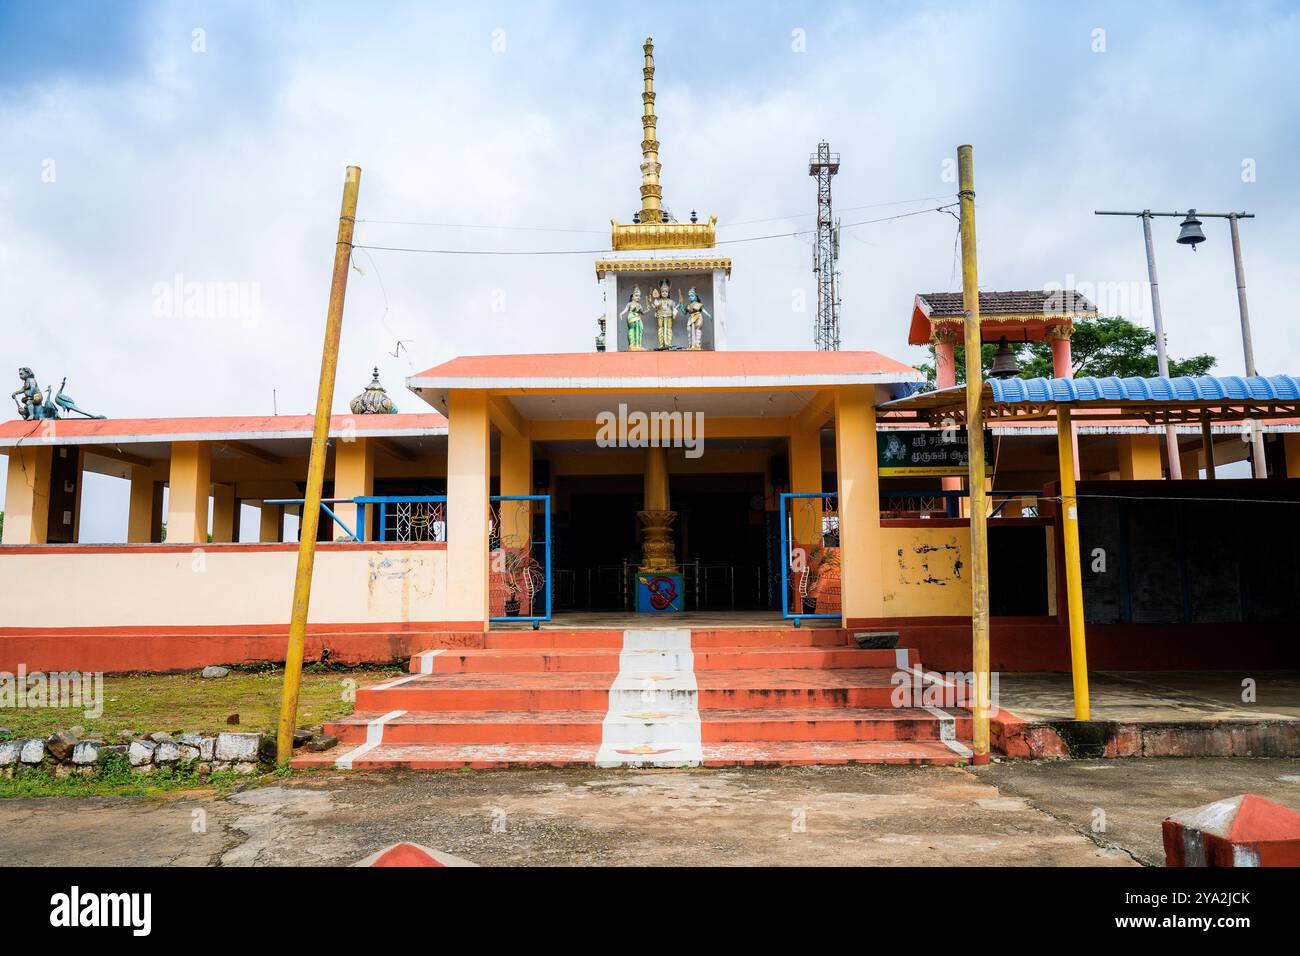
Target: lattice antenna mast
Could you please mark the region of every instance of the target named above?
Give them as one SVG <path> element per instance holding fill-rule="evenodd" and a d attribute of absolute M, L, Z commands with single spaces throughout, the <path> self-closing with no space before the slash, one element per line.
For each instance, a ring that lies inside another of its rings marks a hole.
<path fill-rule="evenodd" d="M 840 346 L 839 318 L 838 227 L 832 212 L 831 179 L 839 170 L 840 155 L 830 151 L 829 143 L 823 141 L 818 144 L 816 153 L 809 157 L 809 175 L 817 180 L 817 214 L 813 266 L 817 287 L 817 304 L 814 333 L 815 347 L 823 351 L 838 351 Z"/>

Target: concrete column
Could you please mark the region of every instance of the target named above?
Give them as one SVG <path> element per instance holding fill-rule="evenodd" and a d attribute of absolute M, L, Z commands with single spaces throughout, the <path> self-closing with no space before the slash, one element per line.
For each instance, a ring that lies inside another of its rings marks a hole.
<path fill-rule="evenodd" d="M 1162 478 L 1161 452 L 1161 437 L 1154 435 L 1120 435 L 1118 442 L 1120 480 L 1158 480 Z"/>
<path fill-rule="evenodd" d="M 801 429 L 796 426 L 789 436 L 789 472 L 791 492 L 821 494 L 823 477 L 820 428 Z M 788 511 L 791 525 L 790 548 L 808 548 L 820 544 L 820 534 L 824 509 L 822 498 L 790 499 Z"/>
<path fill-rule="evenodd" d="M 842 614 L 844 621 L 883 617 L 883 600 L 876 424 L 874 387 L 869 385 L 839 386 L 836 396 L 836 447 L 839 502 Z"/>
<path fill-rule="evenodd" d="M 645 510 L 667 511 L 671 510 L 667 459 L 667 449 L 661 446 L 646 448 L 645 453 L 644 478 L 644 499 L 643 506 Z"/>
<path fill-rule="evenodd" d="M 9 449 L 3 540 L 3 544 L 43 544 L 47 541 L 53 447 L 29 445 Z"/>
<path fill-rule="evenodd" d="M 240 501 L 236 498 L 234 485 L 215 483 L 212 487 L 212 542 L 236 542 L 239 536 L 239 519 Z"/>
<path fill-rule="evenodd" d="M 954 326 L 943 326 L 935 329 L 933 334 L 935 346 L 936 372 L 936 388 L 953 387 L 956 383 L 955 344 L 958 337 L 958 329 Z M 940 486 L 946 491 L 960 491 L 963 485 L 961 477 L 943 477 Z"/>
<path fill-rule="evenodd" d="M 129 543 L 142 543 L 161 541 L 162 505 L 163 484 L 154 470 L 134 465 L 131 477 L 127 539 Z"/>
<path fill-rule="evenodd" d="M 485 628 L 489 612 L 488 500 L 490 487 L 490 426 L 486 393 L 481 390 L 453 390 L 448 393 L 449 410 L 448 461 L 448 619 L 465 626 Z"/>
<path fill-rule="evenodd" d="M 1047 336 L 1050 342 L 1053 365 L 1053 375 L 1057 378 L 1073 378 L 1071 347 L 1069 329 L 1065 327 L 1057 327 L 1048 331 Z"/>
<path fill-rule="evenodd" d="M 1286 478 L 1300 478 L 1300 433 L 1284 433 L 1283 436 L 1286 471 Z"/>
<path fill-rule="evenodd" d="M 283 542 L 284 516 L 284 506 L 269 504 L 263 502 L 260 507 L 259 532 L 258 542 L 269 543 Z"/>
<path fill-rule="evenodd" d="M 531 442 L 528 438 L 503 429 L 500 433 L 500 476 L 499 487 L 501 495 L 529 495 L 532 490 L 532 459 Z M 507 546 L 523 546 L 531 539 L 531 509 L 529 501 L 518 502 L 500 502 L 499 514 L 502 528 L 503 543 Z"/>
<path fill-rule="evenodd" d="M 211 446 L 201 442 L 173 442 L 171 448 L 168 503 L 167 538 L 168 543 L 207 543 L 208 525 L 208 508 L 211 479 Z"/>
<path fill-rule="evenodd" d="M 373 496 L 375 451 L 370 439 L 358 437 L 350 441 L 336 440 L 335 451 L 333 497 L 343 499 Z M 349 527 L 356 525 L 356 507 L 348 504 L 337 503 L 329 506 Z M 335 539 L 349 534 L 341 526 L 335 526 L 330 538 Z M 366 540 L 365 530 L 353 527 L 352 531 L 359 540 Z M 372 510 L 373 506 L 367 509 L 367 519 Z"/>

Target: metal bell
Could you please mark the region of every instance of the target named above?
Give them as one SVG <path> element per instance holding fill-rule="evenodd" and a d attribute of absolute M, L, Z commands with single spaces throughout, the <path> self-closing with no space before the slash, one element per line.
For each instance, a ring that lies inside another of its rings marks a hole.
<path fill-rule="evenodd" d="M 1016 377 L 1019 373 L 1018 365 L 1015 354 L 1009 345 L 1005 336 L 1000 339 L 990 372 L 990 377 L 1001 378 L 1007 378 Z"/>
<path fill-rule="evenodd" d="M 1201 227 L 1203 223 L 1195 216 L 1195 209 L 1190 209 L 1185 219 L 1181 224 L 1181 230 L 1177 240 L 1178 244 L 1190 245 L 1195 252 L 1196 245 L 1206 239 Z"/>

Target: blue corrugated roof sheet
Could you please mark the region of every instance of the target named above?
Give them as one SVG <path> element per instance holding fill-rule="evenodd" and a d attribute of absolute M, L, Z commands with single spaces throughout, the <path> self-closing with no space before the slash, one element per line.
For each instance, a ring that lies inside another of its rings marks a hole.
<path fill-rule="evenodd" d="M 1278 376 L 1217 376 L 1130 378 L 1109 377 L 1105 378 L 1083 377 L 1079 378 L 989 379 L 994 400 L 1000 403 L 1082 402 L 1114 401 L 1189 402 L 1203 401 L 1300 400 L 1300 378 L 1278 374 Z"/>

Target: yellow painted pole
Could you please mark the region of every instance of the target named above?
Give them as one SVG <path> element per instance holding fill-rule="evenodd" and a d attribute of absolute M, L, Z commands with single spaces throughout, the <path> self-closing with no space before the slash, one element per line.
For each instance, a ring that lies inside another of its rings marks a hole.
<path fill-rule="evenodd" d="M 1060 404 L 1057 408 L 1057 438 L 1061 496 L 1060 509 L 1065 568 L 1075 720 L 1090 720 L 1090 706 L 1086 657 L 1086 648 L 1074 457 L 1074 447 L 1070 408 Z"/>
<path fill-rule="evenodd" d="M 286 766 L 292 756 L 307 621 L 326 459 L 326 450 L 336 375 L 344 303 L 359 190 L 360 167 L 348 166 L 346 172 L 321 365 L 320 377 L 308 468 L 307 484 L 300 522 L 300 536 L 277 740 L 277 765 Z"/>
<path fill-rule="evenodd" d="M 989 758 L 989 714 L 990 658 L 986 487 L 982 400 L 981 342 L 974 202 L 972 146 L 964 145 L 958 147 L 961 252 L 962 256 L 966 398 L 966 422 L 969 458 L 968 466 L 972 591 L 972 670 L 975 680 L 972 716 L 973 742 L 973 763 L 986 763 Z"/>

